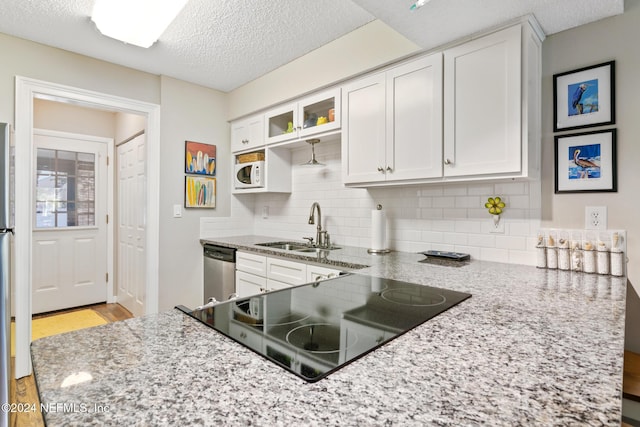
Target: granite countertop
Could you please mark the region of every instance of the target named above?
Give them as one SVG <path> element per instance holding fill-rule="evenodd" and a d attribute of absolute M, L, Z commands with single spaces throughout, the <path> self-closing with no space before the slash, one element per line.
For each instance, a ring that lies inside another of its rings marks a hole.
<path fill-rule="evenodd" d="M 490 262 L 471 261 L 459 267 L 419 263 L 423 255 L 404 253 L 375 256 L 354 248 L 331 256 L 328 262 L 370 266 L 359 271 L 375 276 L 401 280 L 471 293 L 472 297 L 316 383 L 308 383 L 177 310 L 151 315 L 37 340 L 32 345 L 32 357 L 42 404 L 51 408 L 45 416 L 48 425 L 417 425 L 620 425 L 623 363 L 626 279 Z M 252 251 L 257 240 L 253 237 L 204 240 Z"/>

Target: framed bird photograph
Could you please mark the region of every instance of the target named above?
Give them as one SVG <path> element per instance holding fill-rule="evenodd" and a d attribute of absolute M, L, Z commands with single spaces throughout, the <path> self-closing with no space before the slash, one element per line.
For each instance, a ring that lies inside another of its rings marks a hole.
<path fill-rule="evenodd" d="M 598 192 L 617 192 L 616 149 L 616 129 L 597 131 L 557 136 L 555 138 L 555 193 Z"/>
<path fill-rule="evenodd" d="M 561 131 L 596 126 L 615 124 L 615 60 L 604 63 L 554 75 L 553 80 L 554 102 L 554 131 Z"/>

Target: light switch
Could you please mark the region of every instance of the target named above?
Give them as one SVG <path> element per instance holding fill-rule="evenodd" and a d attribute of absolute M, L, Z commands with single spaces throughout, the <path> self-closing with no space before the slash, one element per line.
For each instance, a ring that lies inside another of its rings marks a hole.
<path fill-rule="evenodd" d="M 182 216 L 182 205 L 178 204 L 174 204 L 176 205 L 173 205 L 173 217 L 176 218 L 181 218 Z"/>

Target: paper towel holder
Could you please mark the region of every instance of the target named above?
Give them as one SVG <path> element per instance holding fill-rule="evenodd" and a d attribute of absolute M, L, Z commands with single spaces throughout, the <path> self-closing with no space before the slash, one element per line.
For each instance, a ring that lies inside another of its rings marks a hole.
<path fill-rule="evenodd" d="M 382 255 L 385 254 L 389 253 L 392 251 L 389 249 L 373 249 L 371 248 L 366 251 L 370 254 Z M 380 204 L 379 203 L 376 207 L 377 210 L 382 210 L 382 205 Z"/>

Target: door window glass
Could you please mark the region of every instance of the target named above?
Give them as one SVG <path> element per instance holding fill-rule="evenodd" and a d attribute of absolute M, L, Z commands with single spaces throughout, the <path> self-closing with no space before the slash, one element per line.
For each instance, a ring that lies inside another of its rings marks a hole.
<path fill-rule="evenodd" d="M 77 226 L 95 226 L 95 181 L 96 175 L 95 154 L 58 150 L 37 148 L 36 195 L 36 228 L 72 227 Z"/>

